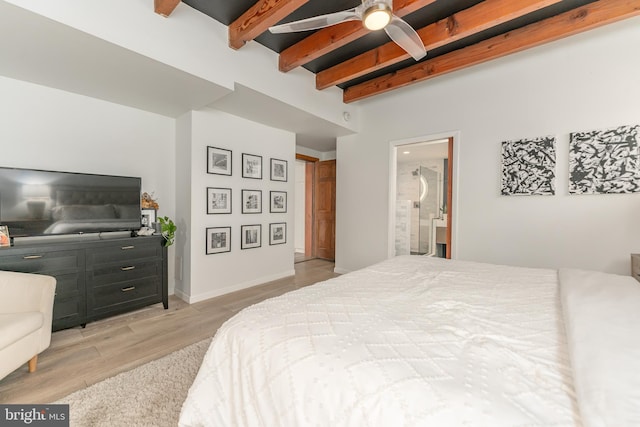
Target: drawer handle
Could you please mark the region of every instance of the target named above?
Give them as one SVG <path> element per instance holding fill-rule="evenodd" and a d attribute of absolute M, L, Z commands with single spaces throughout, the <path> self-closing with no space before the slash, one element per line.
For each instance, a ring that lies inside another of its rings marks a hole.
<path fill-rule="evenodd" d="M 28 260 L 38 259 L 43 258 L 43 255 L 30 255 L 28 256 L 24 256 L 23 259 Z"/>
<path fill-rule="evenodd" d="M 136 247 L 133 245 L 129 245 L 131 246 L 125 246 L 121 247 L 121 250 L 128 250 L 133 249 Z"/>
<path fill-rule="evenodd" d="M 132 287 L 122 288 L 121 291 L 123 292 L 127 292 L 135 290 L 136 287 L 134 286 L 130 286 Z"/>
<path fill-rule="evenodd" d="M 130 271 L 135 269 L 135 266 L 129 266 L 127 267 L 121 267 L 121 270 L 124 271 Z"/>

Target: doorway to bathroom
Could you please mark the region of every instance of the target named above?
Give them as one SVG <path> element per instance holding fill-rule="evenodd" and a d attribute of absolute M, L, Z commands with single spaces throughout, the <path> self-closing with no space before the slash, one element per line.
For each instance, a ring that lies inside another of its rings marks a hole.
<path fill-rule="evenodd" d="M 390 215 L 393 223 L 391 255 L 423 255 L 446 258 L 451 258 L 451 230 L 452 178 L 453 136 L 431 140 L 422 140 L 392 144 L 393 170 L 391 189 L 393 207 L 390 205 Z"/>

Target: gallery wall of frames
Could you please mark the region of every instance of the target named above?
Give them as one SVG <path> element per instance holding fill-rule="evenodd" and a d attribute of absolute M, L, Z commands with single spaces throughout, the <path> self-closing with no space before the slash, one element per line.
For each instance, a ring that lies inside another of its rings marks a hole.
<path fill-rule="evenodd" d="M 288 161 L 276 158 L 267 158 L 259 153 L 234 152 L 230 149 L 212 146 L 207 146 L 207 174 L 211 174 L 211 186 L 206 187 L 206 203 L 207 215 L 226 215 L 238 213 L 242 216 L 242 224 L 238 227 L 225 225 L 206 228 L 206 246 L 205 253 L 208 255 L 230 253 L 235 248 L 246 250 L 270 246 L 287 244 L 287 226 L 286 215 L 283 215 L 282 220 L 277 219 L 277 214 L 287 214 L 288 205 L 288 194 L 286 187 L 289 177 Z M 238 173 L 242 178 L 242 188 L 238 190 L 225 186 L 225 176 L 230 177 Z M 241 156 L 240 171 L 233 171 L 234 156 Z M 264 185 L 255 185 L 258 180 L 268 180 L 269 184 L 266 190 Z"/>

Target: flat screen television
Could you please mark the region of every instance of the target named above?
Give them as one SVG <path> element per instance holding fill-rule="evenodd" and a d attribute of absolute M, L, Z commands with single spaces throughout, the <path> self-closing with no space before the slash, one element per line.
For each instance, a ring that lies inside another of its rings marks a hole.
<path fill-rule="evenodd" d="M 22 237 L 79 234 L 138 230 L 141 226 L 140 192 L 141 188 L 141 178 L 65 172 L 0 167 L 0 225 L 7 225 L 11 238 Z"/>

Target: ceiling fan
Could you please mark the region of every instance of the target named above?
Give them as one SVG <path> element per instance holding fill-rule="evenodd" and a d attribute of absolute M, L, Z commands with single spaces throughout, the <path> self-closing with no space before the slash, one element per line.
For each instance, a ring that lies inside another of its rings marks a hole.
<path fill-rule="evenodd" d="M 392 13 L 392 0 L 362 0 L 362 4 L 352 9 L 318 16 L 270 27 L 269 31 L 273 33 L 283 33 L 314 30 L 330 26 L 347 21 L 360 20 L 365 28 L 373 31 L 383 29 L 392 40 L 413 57 L 417 61 L 426 56 L 426 50 L 420 37 L 414 29 L 405 21 Z"/>

